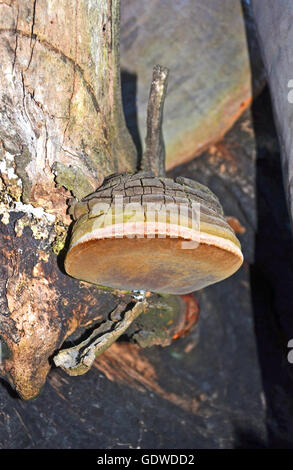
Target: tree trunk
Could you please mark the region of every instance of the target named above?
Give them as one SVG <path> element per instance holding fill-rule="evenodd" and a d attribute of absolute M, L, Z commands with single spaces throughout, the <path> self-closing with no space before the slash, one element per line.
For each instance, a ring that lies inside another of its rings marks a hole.
<path fill-rule="evenodd" d="M 2 354 L 1 373 L 9 379 L 23 397 L 30 398 L 38 392 L 49 370 L 48 358 L 67 336 L 79 326 L 101 317 L 115 307 L 117 300 L 110 294 L 93 295 L 93 287 L 78 284 L 60 271 L 53 250 L 58 253 L 63 244 L 71 220 L 67 214 L 67 200 L 73 195 L 80 198 L 93 191 L 102 181 L 105 175 L 118 171 L 134 171 L 136 163 L 135 148 L 126 129 L 121 104 L 119 56 L 119 1 L 100 0 L 92 1 L 64 0 L 60 1 L 28 0 L 0 2 L 1 63 L 0 69 L 1 117 L 0 127 L 1 201 L 2 222 L 0 235 L 1 251 L 1 313 L 0 334 L 2 338 Z"/>
<path fill-rule="evenodd" d="M 293 37 L 292 22 L 293 18 L 292 3 L 288 0 L 284 0 L 281 2 L 267 1 L 262 5 L 254 0 L 252 6 L 258 33 L 259 41 L 271 93 L 274 112 L 275 121 L 281 148 L 282 168 L 283 172 L 284 186 L 292 228 L 293 228 L 293 136 L 292 130 L 293 110 L 293 65 L 291 49 Z"/>
<path fill-rule="evenodd" d="M 67 212 L 67 202 L 73 196 L 79 199 L 95 190 L 108 174 L 121 171 L 132 172 L 136 170 L 136 151 L 125 124 L 121 102 L 119 52 L 120 5 L 118 0 L 13 0 L 0 3 L 0 104 L 1 108 L 0 133 L 0 212 L 1 216 L 0 231 L 0 356 L 0 372 L 16 389 L 22 397 L 28 399 L 38 395 L 50 368 L 49 359 L 65 340 L 76 331 L 80 333 L 88 325 L 103 320 L 122 300 L 126 305 L 131 299 L 129 295 L 101 290 L 94 286 L 79 282 L 65 275 L 63 267 L 63 250 L 71 220 Z"/>

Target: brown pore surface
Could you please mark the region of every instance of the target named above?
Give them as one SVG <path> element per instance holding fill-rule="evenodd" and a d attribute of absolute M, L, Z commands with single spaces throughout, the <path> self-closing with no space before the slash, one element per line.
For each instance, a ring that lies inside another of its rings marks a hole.
<path fill-rule="evenodd" d="M 227 250 L 211 245 L 200 243 L 197 248 L 187 249 L 182 249 L 182 239 L 164 238 L 123 238 L 119 239 L 94 239 L 78 244 L 71 249 L 67 256 L 64 267 L 69 275 L 95 284 L 99 284 L 124 290 L 145 290 L 155 292 L 175 294 L 186 294 L 229 277 L 242 265 L 242 258 Z"/>

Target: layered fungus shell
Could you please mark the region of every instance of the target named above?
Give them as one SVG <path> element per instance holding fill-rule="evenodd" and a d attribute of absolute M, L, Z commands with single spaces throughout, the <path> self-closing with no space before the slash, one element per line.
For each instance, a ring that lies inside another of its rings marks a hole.
<path fill-rule="evenodd" d="M 217 197 L 206 187 L 190 179 L 179 177 L 175 179 L 156 177 L 149 173 L 119 174 L 108 176 L 97 190 L 72 206 L 71 211 L 75 221 L 65 262 L 66 272 L 73 277 L 96 284 L 124 290 L 142 290 L 170 294 L 186 294 L 227 278 L 237 271 L 243 262 L 243 258 L 240 244 L 233 230 L 225 220 L 222 208 Z"/>

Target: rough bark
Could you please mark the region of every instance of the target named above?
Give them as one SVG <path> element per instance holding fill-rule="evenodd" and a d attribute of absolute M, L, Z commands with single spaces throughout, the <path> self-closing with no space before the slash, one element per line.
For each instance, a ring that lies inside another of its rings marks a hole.
<path fill-rule="evenodd" d="M 104 176 L 117 170 L 132 171 L 135 167 L 135 151 L 131 140 L 126 130 L 121 107 L 118 46 L 119 8 L 117 1 L 98 0 L 94 1 L 63 0 L 59 1 L 25 0 L 1 4 L 1 100 L 2 104 L 1 135 L 5 150 L 14 156 L 17 176 L 21 178 L 23 189 L 22 196 L 23 202 L 41 206 L 52 214 L 64 216 L 66 206 L 63 200 L 70 195 L 63 189 L 56 191 L 56 181 L 79 197 L 86 195 L 102 181 Z"/>

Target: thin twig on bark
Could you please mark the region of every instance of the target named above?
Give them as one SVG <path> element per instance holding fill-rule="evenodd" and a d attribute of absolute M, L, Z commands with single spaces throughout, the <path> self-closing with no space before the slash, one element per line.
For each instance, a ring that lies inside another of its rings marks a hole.
<path fill-rule="evenodd" d="M 145 141 L 146 143 L 146 148 L 142 158 L 141 166 L 142 170 L 151 171 L 153 172 L 155 176 L 165 176 L 165 149 L 162 130 L 163 110 L 167 87 L 167 82 L 169 70 L 167 68 L 160 65 L 156 65 L 153 70 L 153 74 L 147 110 L 147 133 Z"/>
<path fill-rule="evenodd" d="M 76 346 L 58 351 L 58 353 L 54 358 L 55 365 L 60 367 L 70 375 L 81 375 L 87 372 L 91 367 L 95 359 L 113 344 L 126 330 L 131 324 L 145 309 L 147 305 L 147 301 L 144 299 L 141 301 L 136 302 L 132 309 L 126 311 L 123 317 L 121 318 L 119 306 L 111 317 L 111 319 L 104 322 L 97 328 L 93 332 L 88 338 Z"/>

